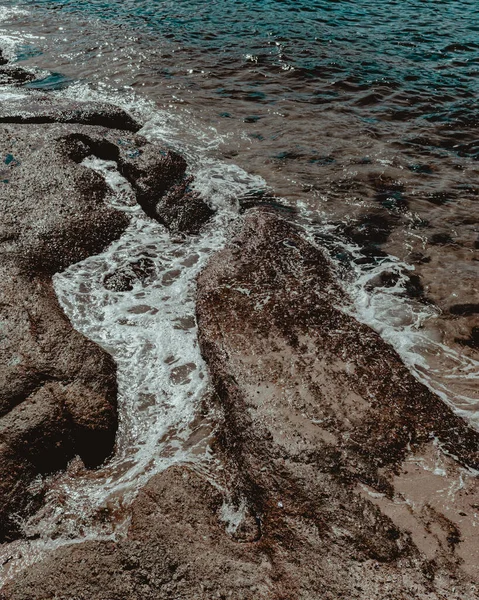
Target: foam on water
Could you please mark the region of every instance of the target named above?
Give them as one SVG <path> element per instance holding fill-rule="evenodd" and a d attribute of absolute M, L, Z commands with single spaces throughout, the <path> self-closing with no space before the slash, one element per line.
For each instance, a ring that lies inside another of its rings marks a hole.
<path fill-rule="evenodd" d="M 477 383 L 479 379 L 479 361 L 460 353 L 444 344 L 435 340 L 426 332 L 421 330 L 430 319 L 436 318 L 437 314 L 413 304 L 399 306 L 399 310 L 395 306 L 397 299 L 394 294 L 380 290 L 371 296 L 361 286 L 362 276 L 356 283 L 349 287 L 354 303 L 351 313 L 359 320 L 369 325 L 378 331 L 384 339 L 393 346 L 418 380 L 425 384 L 438 395 L 461 416 L 479 429 L 479 399 L 477 395 Z M 403 312 L 403 324 L 397 326 L 397 312 Z M 375 308 L 379 312 L 374 314 Z"/>
<path fill-rule="evenodd" d="M 230 534 L 234 534 L 237 532 L 238 528 L 247 515 L 248 508 L 246 502 L 242 501 L 238 506 L 229 503 L 225 500 L 219 511 L 220 518 L 226 525 L 226 529 Z"/>
<path fill-rule="evenodd" d="M 347 283 L 346 288 L 353 302 L 348 311 L 359 320 L 373 327 L 388 342 L 396 349 L 404 362 L 418 379 L 427 385 L 457 412 L 479 428 L 479 398 L 473 393 L 479 379 L 479 361 L 459 352 L 435 339 L 427 330 L 427 324 L 439 316 L 439 310 L 435 307 L 412 300 L 406 296 L 407 273 L 415 268 L 390 256 L 373 268 L 367 269 L 354 263 L 355 276 Z M 390 287 L 374 285 L 383 273 L 397 273 L 398 277 L 396 284 Z M 457 390 L 457 383 L 463 390 L 465 382 L 470 382 L 470 395 Z"/>
<path fill-rule="evenodd" d="M 312 213 L 303 206 L 300 214 L 307 237 L 315 245 L 319 236 L 322 248 L 326 250 L 336 267 L 337 274 L 350 300 L 349 304 L 339 308 L 378 332 L 384 340 L 391 344 L 414 376 L 442 398 L 455 411 L 479 429 L 479 399 L 477 395 L 477 384 L 479 380 L 479 361 L 459 352 L 436 339 L 428 325 L 440 315 L 438 307 L 415 300 L 407 295 L 408 273 L 414 272 L 414 267 L 391 255 L 384 256 L 373 263 L 362 261 L 361 248 L 351 243 L 347 243 L 336 232 L 336 226 L 325 222 L 319 224 L 318 215 Z M 395 284 L 385 285 L 383 275 Z"/>
<path fill-rule="evenodd" d="M 118 490 L 135 492 L 140 484 L 153 473 L 184 457 L 181 441 L 189 435 L 188 426 L 207 388 L 206 370 L 197 346 L 194 304 L 194 279 L 212 251 L 222 246 L 224 230 L 219 216 L 210 232 L 200 239 L 173 243 L 164 228 L 135 212 L 134 219 L 126 233 L 104 253 L 74 266 L 55 278 L 55 287 L 60 303 L 76 328 L 111 353 L 118 365 L 120 420 L 115 457 L 104 470 L 102 479 L 94 489 L 87 483 L 85 501 L 87 505 L 102 502 L 109 494 Z M 153 261 L 155 272 L 149 285 L 135 284 L 131 292 L 113 292 L 105 289 L 103 282 L 105 276 L 143 256 Z"/>
<path fill-rule="evenodd" d="M 0 562 L 7 560 L 4 576 L 9 578 L 39 558 L 46 551 L 61 545 L 91 538 L 109 538 L 122 532 L 125 526 L 124 508 L 151 476 L 176 463 L 196 461 L 208 456 L 208 425 L 194 422 L 200 405 L 208 390 L 208 374 L 198 346 L 195 316 L 195 279 L 211 255 L 220 249 L 226 241 L 230 224 L 237 215 L 237 198 L 266 185 L 262 178 L 250 176 L 238 167 L 225 164 L 208 157 L 200 142 L 207 134 L 196 125 L 196 145 L 179 149 L 188 157 L 197 190 L 218 212 L 199 237 L 171 236 L 163 226 L 145 216 L 137 204 L 128 182 L 118 173 L 115 163 L 90 157 L 83 164 L 101 173 L 111 188 L 110 203 L 131 215 L 131 222 L 125 233 L 104 252 L 76 264 L 54 277 L 54 286 L 61 305 L 75 328 L 110 352 L 118 366 L 119 427 L 114 456 L 105 466 L 94 472 L 87 472 L 78 460 L 73 461 L 67 472 L 37 480 L 34 485 L 47 486 L 45 507 L 21 526 L 31 541 L 14 542 L 0 552 Z M 181 132 L 174 131 L 167 112 L 156 113 L 150 103 L 135 101 L 135 115 L 150 118 L 141 133 L 159 142 L 182 139 Z M 107 289 L 104 284 L 105 277 L 143 257 L 154 266 L 145 282 L 136 281 L 131 291 L 117 292 Z M 84 98 L 110 100 L 130 110 L 131 98 L 128 93 L 115 97 L 84 88 L 81 93 Z M 189 120 L 184 126 L 188 131 L 194 124 Z M 204 427 L 205 432 L 202 436 L 195 430 Z M 102 525 L 101 514 L 109 514 Z"/>

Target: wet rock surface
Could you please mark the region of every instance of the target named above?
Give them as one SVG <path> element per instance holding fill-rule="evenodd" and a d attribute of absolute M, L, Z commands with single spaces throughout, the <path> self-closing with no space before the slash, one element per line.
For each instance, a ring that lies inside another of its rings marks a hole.
<path fill-rule="evenodd" d="M 72 123 L 99 126 L 135 132 L 139 130 L 141 126 L 128 114 L 120 108 L 106 103 L 88 102 L 76 102 L 71 100 L 53 99 L 47 96 L 36 93 L 23 98 L 11 101 L 0 106 L 0 123 Z M 3 72 L 12 73 L 10 80 L 19 69 L 8 66 L 0 72 L 0 77 Z M 11 83 L 11 81 L 4 81 L 0 79 L 0 83 Z M 32 76 L 26 80 L 30 81 L 36 77 Z M 23 83 L 17 79 L 18 84 Z"/>
<path fill-rule="evenodd" d="M 70 159 L 78 163 L 92 155 L 102 159 L 116 162 L 119 172 L 132 186 L 137 201 L 147 215 L 164 225 L 173 233 L 196 234 L 215 212 L 201 199 L 198 193 L 189 188 L 193 178 L 186 176 L 187 163 L 178 153 L 146 143 L 145 139 L 138 136 L 132 139 L 124 138 L 117 144 L 101 136 L 91 137 L 77 133 L 73 133 L 62 140 L 63 150 Z"/>
<path fill-rule="evenodd" d="M 143 138 L 116 139 L 97 132 L 89 136 L 88 131 L 73 127 L 64 135 L 60 144 L 65 157 L 79 163 L 88 156 L 93 155 L 105 160 L 115 161 L 121 174 L 128 180 L 135 192 L 137 201 L 148 215 L 163 224 L 173 233 L 197 234 L 214 213 L 200 195 L 190 187 L 193 179 L 186 176 L 187 163 L 179 154 L 147 143 Z M 54 97 L 32 90 L 29 94 L 11 98 L 0 106 L 0 124 L 67 124 L 100 127 L 136 133 L 142 127 L 133 117 L 119 107 L 107 103 L 78 101 Z M 0 55 L 0 85 L 21 86 L 38 78 L 35 74 L 7 61 Z M 8 155 L 4 162 L 15 160 L 12 155 Z"/>
<path fill-rule="evenodd" d="M 122 173 L 132 184 L 137 194 L 137 200 L 144 210 L 146 214 L 162 223 L 172 232 L 179 233 L 196 234 L 213 214 L 213 210 L 202 200 L 198 193 L 191 189 L 192 178 L 186 177 L 187 164 L 183 157 L 174 152 L 164 151 L 160 156 L 154 148 L 146 148 L 143 152 L 131 157 L 125 162 L 120 156 L 119 167 Z"/>
<path fill-rule="evenodd" d="M 60 126 L 3 125 L 1 129 L 0 154 L 2 161 L 0 180 L 0 203 L 2 215 L 0 230 L 1 275 L 0 292 L 1 304 L 0 361 L 0 436 L 3 459 L 0 464 L 0 536 L 7 537 L 17 534 L 17 516 L 34 509 L 41 493 L 29 491 L 28 485 L 35 476 L 62 468 L 77 453 L 89 467 L 99 465 L 112 451 L 116 428 L 116 369 L 113 361 L 105 352 L 73 330 L 56 299 L 51 280 L 54 273 L 102 249 L 121 234 L 128 223 L 128 217 L 104 204 L 108 189 L 100 176 L 70 161 L 58 150 L 57 141 L 65 132 Z"/>
<path fill-rule="evenodd" d="M 377 334 L 340 310 L 347 302 L 323 253 L 306 242 L 295 227 L 273 215 L 258 211 L 247 218 L 243 230 L 227 249 L 217 255 L 199 278 L 197 306 L 201 348 L 210 368 L 217 396 L 225 415 L 217 445 L 237 471 L 237 491 L 262 520 L 263 544 L 268 537 L 291 579 L 287 597 L 392 597 L 396 598 L 453 596 L 452 590 L 463 577 L 465 597 L 473 598 L 478 590 L 467 580 L 479 555 L 479 539 L 472 532 L 475 525 L 474 509 L 478 488 L 474 476 L 452 503 L 447 493 L 436 499 L 426 485 L 412 503 L 403 487 L 404 470 L 432 453 L 437 461 L 446 460 L 438 448 L 459 460 L 449 460 L 440 484 L 447 489 L 469 468 L 478 469 L 479 437 L 436 396 L 414 379 L 393 350 Z M 408 519 L 388 510 L 378 510 L 377 496 L 395 507 L 406 502 Z M 414 587 L 398 580 L 394 591 L 381 588 L 387 573 L 395 579 L 399 569 Z M 430 538 L 433 551 L 423 556 L 424 539 Z M 342 581 L 330 570 L 332 564 L 344 576 Z M 434 515 L 425 508 L 437 502 Z M 360 583 L 350 576 L 361 571 Z"/>
<path fill-rule="evenodd" d="M 173 467 L 153 479 L 140 492 L 132 508 L 131 524 L 127 538 L 118 542 L 90 542 L 56 552 L 51 559 L 30 569 L 25 580 L 19 580 L 6 591 L 4 598 L 77 598 L 112 599 L 129 598 L 133 600 L 150 599 L 230 597 L 238 600 L 268 597 L 268 590 L 274 586 L 271 577 L 272 565 L 267 551 L 256 549 L 255 545 L 237 543 L 225 530 L 221 519 L 222 495 L 201 476 L 184 467 Z"/>
<path fill-rule="evenodd" d="M 135 283 L 144 283 L 151 279 L 155 272 L 155 263 L 151 258 L 143 257 L 130 263 L 124 267 L 117 270 L 105 276 L 104 281 L 105 288 L 117 292 L 123 292 L 132 290 Z"/>
<path fill-rule="evenodd" d="M 115 542 L 91 542 L 60 549 L 3 590 L 5 600 L 137 598 L 338 599 L 473 599 L 479 595 L 476 567 L 479 556 L 476 509 L 479 504 L 479 486 L 473 470 L 479 465 L 479 435 L 423 385 L 413 378 L 394 351 L 376 333 L 340 310 L 348 304 L 325 254 L 305 240 L 300 230 L 270 210 L 253 209 L 228 247 L 216 255 L 198 279 L 197 310 L 201 349 L 210 369 L 214 390 L 213 401 L 219 421 L 214 451 L 223 464 L 221 475 L 223 492 L 187 467 L 174 467 L 153 478 L 133 502 L 131 524 L 125 538 Z"/>
<path fill-rule="evenodd" d="M 81 163 L 90 156 L 116 161 L 136 192 L 151 171 L 155 174 L 150 191 L 157 201 L 184 177 L 186 165 L 178 156 L 150 144 L 143 138 L 132 133 L 140 127 L 124 110 L 110 105 L 57 100 L 31 93 L 20 99 L 3 103 L 0 109 L 0 364 L 0 540 L 19 536 L 19 518 L 32 512 L 41 500 L 41 486 L 30 486 L 36 477 L 65 467 L 72 457 L 79 455 L 87 467 L 97 467 L 112 453 L 117 425 L 116 406 L 116 367 L 109 355 L 73 329 L 56 300 L 51 278 L 57 272 L 102 250 L 126 229 L 130 220 L 126 214 L 109 206 L 105 201 L 112 192 L 101 175 Z M 132 266 L 132 273 L 119 276 L 124 287 L 129 276 L 141 280 L 151 269 L 146 262 Z M 164 161 L 181 161 L 180 174 L 172 179 Z"/>

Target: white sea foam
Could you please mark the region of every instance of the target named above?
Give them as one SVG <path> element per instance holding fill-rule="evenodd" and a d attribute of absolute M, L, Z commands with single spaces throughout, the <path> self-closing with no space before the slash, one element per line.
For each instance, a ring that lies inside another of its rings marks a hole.
<path fill-rule="evenodd" d="M 22 525 L 28 537 L 39 537 L 35 541 L 14 543 L 0 553 L 0 562 L 11 557 L 4 570 L 4 577 L 11 577 L 54 547 L 87 539 L 102 539 L 121 534 L 125 527 L 122 510 L 152 475 L 178 462 L 197 460 L 198 454 L 208 458 L 209 446 L 196 447 L 186 443 L 191 434 L 191 424 L 208 389 L 208 373 L 198 347 L 195 313 L 195 279 L 208 260 L 226 241 L 230 224 L 237 214 L 236 198 L 266 185 L 262 178 L 250 176 L 241 169 L 207 157 L 199 141 L 208 135 L 195 125 L 198 135 L 193 146 L 179 148 L 188 157 L 197 190 L 218 212 L 201 235 L 187 238 L 170 236 L 163 226 L 145 216 L 134 200 L 134 195 L 127 181 L 118 173 L 115 163 L 90 157 L 83 164 L 101 173 L 111 188 L 110 202 L 117 208 L 128 212 L 132 219 L 126 232 L 105 251 L 71 267 L 54 277 L 54 285 L 59 301 L 75 328 L 111 353 L 118 366 L 119 428 L 114 456 L 104 467 L 93 473 L 72 466 L 69 472 L 51 476 L 45 505 L 35 516 Z M 104 286 L 104 277 L 145 256 L 154 264 L 154 273 L 143 283 L 137 281 L 130 292 L 112 292 Z M 164 112 L 156 114 L 152 104 L 136 100 L 136 115 L 148 119 L 141 133 L 158 142 L 181 138 L 181 132 L 172 131 L 172 122 Z M 82 89 L 83 98 L 112 101 L 128 109 L 132 100 L 128 93 L 117 97 Z M 109 523 L 103 527 L 94 517 L 102 510 L 110 511 Z M 189 119 L 185 126 L 188 130 L 195 124 Z M 175 127 L 182 127 L 181 122 L 175 119 Z"/>
<path fill-rule="evenodd" d="M 216 150 L 225 138 L 214 127 L 206 125 L 198 121 L 193 112 L 183 109 L 177 112 L 174 104 L 164 107 L 159 107 L 152 101 L 144 97 L 139 97 L 133 89 L 127 87 L 114 91 L 105 84 L 98 83 L 94 86 L 81 82 L 77 82 L 58 94 L 62 97 L 67 97 L 76 100 L 110 102 L 124 109 L 144 124 L 141 133 L 147 138 L 163 144 L 181 153 L 186 159 L 190 168 L 195 171 L 206 166 L 204 162 L 210 152 Z"/>
<path fill-rule="evenodd" d="M 12 102 L 24 99 L 27 93 L 9 88 L 5 86 L 0 91 L 0 102 Z"/>
<path fill-rule="evenodd" d="M 220 509 L 219 514 L 220 518 L 226 525 L 226 530 L 231 534 L 235 534 L 247 515 L 247 505 L 244 500 L 237 506 L 232 504 L 225 500 Z"/>
<path fill-rule="evenodd" d="M 328 239 L 330 243 L 323 246 L 327 251 L 329 246 L 335 249 L 330 255 L 345 290 L 350 299 L 350 303 L 340 308 L 379 333 L 383 339 L 392 345 L 414 376 L 442 398 L 456 413 L 462 416 L 479 429 L 479 399 L 473 390 L 479 380 L 479 361 L 459 352 L 434 338 L 427 326 L 440 315 L 438 309 L 408 296 L 406 292 L 408 273 L 414 272 L 414 267 L 391 255 L 383 257 L 373 264 L 360 261 L 360 248 L 335 235 L 335 226 L 325 221 L 321 224 L 317 214 L 311 214 L 303 205 L 302 218 L 306 233 L 312 243 L 316 243 L 315 238 L 319 235 Z M 395 284 L 381 285 L 382 278 L 385 274 L 394 276 Z M 347 267 L 337 257 L 339 248 L 348 256 Z M 464 393 L 465 382 L 470 382 L 470 393 Z"/>
<path fill-rule="evenodd" d="M 354 303 L 347 310 L 361 321 L 369 325 L 379 332 L 382 337 L 393 346 L 418 380 L 425 384 L 436 393 L 459 414 L 479 428 L 479 399 L 473 395 L 467 395 L 457 390 L 455 383 L 464 384 L 465 380 L 479 381 L 479 362 L 434 339 L 426 328 L 428 322 L 435 319 L 440 315 L 436 308 L 426 305 L 407 297 L 405 291 L 407 280 L 406 272 L 415 269 L 391 256 L 372 268 L 366 268 L 362 265 L 354 264 L 354 276 L 346 282 L 346 288 Z M 383 273 L 397 272 L 398 276 L 397 283 L 392 287 L 378 286 L 369 286 Z"/>

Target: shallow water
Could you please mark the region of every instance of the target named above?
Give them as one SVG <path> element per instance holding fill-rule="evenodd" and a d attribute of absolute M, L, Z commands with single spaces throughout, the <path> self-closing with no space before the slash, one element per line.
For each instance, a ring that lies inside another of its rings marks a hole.
<path fill-rule="evenodd" d="M 295 217 L 311 241 L 327 248 L 352 299 L 347 310 L 379 331 L 397 349 L 414 374 L 479 426 L 477 339 L 471 336 L 477 314 L 460 314 L 462 305 L 477 303 L 477 270 L 478 122 L 479 16 L 474 3 L 462 0 L 368 2 L 287 0 L 200 2 L 123 1 L 119 2 L 38 1 L 0 2 L 0 45 L 9 57 L 39 71 L 38 92 L 112 101 L 128 109 L 145 124 L 142 133 L 185 154 L 201 194 L 219 209 L 217 219 L 200 239 L 176 242 L 132 206 L 127 187 L 109 166 L 96 161 L 88 166 L 105 172 L 112 185 L 112 202 L 133 213 L 131 229 L 106 252 L 66 271 L 54 279 L 58 296 L 75 327 L 111 351 L 119 365 L 121 423 L 115 459 L 94 476 L 73 465 L 70 473 L 51 479 L 50 499 L 43 512 L 24 526 L 29 535 L 41 538 L 29 545 L 5 549 L 4 556 L 23 553 L 23 560 L 8 563 L 24 566 L 46 547 L 90 536 L 114 534 L 110 524 L 102 528 L 94 514 L 107 506 L 113 521 L 122 522 L 122 507 L 147 476 L 175 461 L 208 454 L 207 441 L 196 445 L 198 427 L 207 434 L 209 424 L 195 421 L 207 383 L 207 374 L 197 348 L 193 298 L 195 277 L 210 255 L 227 240 L 229 223 L 238 215 L 237 198 L 274 195 L 298 211 Z M 111 293 L 103 287 L 103 276 L 134 257 L 148 255 L 154 262 L 157 279 L 128 293 Z"/>

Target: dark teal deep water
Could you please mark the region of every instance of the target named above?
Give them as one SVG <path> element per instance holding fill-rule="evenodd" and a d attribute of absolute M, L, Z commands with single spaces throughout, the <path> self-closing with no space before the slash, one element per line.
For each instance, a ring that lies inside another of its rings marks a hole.
<path fill-rule="evenodd" d="M 174 55 L 163 54 L 159 74 L 166 78 L 184 77 L 184 66 L 200 66 L 213 79 L 206 86 L 219 98 L 228 98 L 268 104 L 287 97 L 301 103 L 328 105 L 341 103 L 352 108 L 366 121 L 423 119 L 434 123 L 448 123 L 468 129 L 478 124 L 479 66 L 479 11 L 474 0 L 399 0 L 395 1 L 341 0 L 268 0 L 160 1 L 156 0 L 118 1 L 36 0 L 9 4 L 34 9 L 46 20 L 55 20 L 59 13 L 91 18 L 142 35 L 141 44 L 151 47 L 168 45 L 175 50 Z M 479 146 L 469 140 L 465 143 L 455 139 L 442 141 L 439 145 L 466 155 L 478 156 Z M 240 86 L 232 74 L 240 72 L 248 76 L 243 78 Z M 360 109 L 374 107 L 375 114 Z M 186 81 L 185 86 L 197 84 Z"/>
<path fill-rule="evenodd" d="M 12 4 L 65 12 L 82 13 L 132 28 L 147 30 L 150 34 L 190 49 L 211 53 L 225 66 L 228 59 L 247 54 L 256 55 L 261 65 L 272 70 L 287 64 L 297 69 L 295 77 L 307 79 L 348 79 L 352 85 L 372 86 L 383 83 L 399 87 L 403 86 L 416 93 L 427 87 L 437 99 L 442 91 L 455 90 L 460 97 L 469 98 L 476 92 L 479 58 L 479 12 L 477 3 L 472 0 L 400 0 L 393 1 L 341 0 L 316 1 L 312 0 L 223 0 L 203 1 L 185 0 L 169 1 L 147 0 L 114 2 L 63 0 L 35 0 Z"/>

